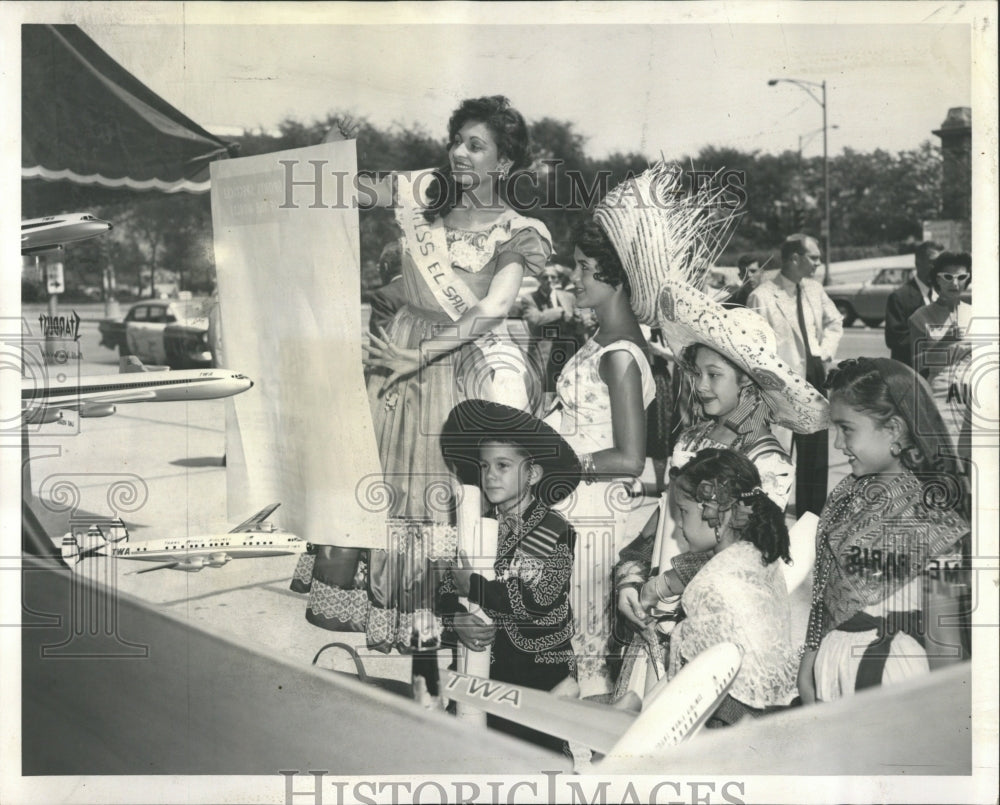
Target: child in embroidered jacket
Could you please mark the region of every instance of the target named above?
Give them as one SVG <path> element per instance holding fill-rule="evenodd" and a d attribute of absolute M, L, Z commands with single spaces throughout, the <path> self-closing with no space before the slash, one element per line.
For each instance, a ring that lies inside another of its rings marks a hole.
<path fill-rule="evenodd" d="M 498 521 L 497 551 L 493 566 L 495 581 L 475 571 L 465 553 L 439 587 L 438 606 L 453 626 L 459 640 L 474 652 L 487 649 L 492 637 L 490 678 L 547 691 L 566 679 L 575 668 L 570 640 L 573 634 L 570 589 L 576 534 L 567 521 L 549 506 L 569 494 L 579 481 L 579 464 L 571 448 L 557 433 L 539 420 L 514 408 L 472 399 L 457 406 L 447 422 L 441 440 L 446 459 L 452 462 L 460 476 L 476 461 L 481 489 Z M 498 718 L 489 717 L 489 725 L 558 748 L 562 743 Z M 459 596 L 479 605 L 494 620 L 494 631 L 459 604 Z"/>

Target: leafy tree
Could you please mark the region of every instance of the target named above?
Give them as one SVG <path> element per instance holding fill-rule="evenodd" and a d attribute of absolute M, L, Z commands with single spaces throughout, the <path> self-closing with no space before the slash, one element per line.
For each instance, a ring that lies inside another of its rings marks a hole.
<path fill-rule="evenodd" d="M 100 286 L 104 270 L 111 269 L 122 284 L 143 285 L 142 278 L 164 268 L 175 271 L 181 288 L 206 294 L 215 280 L 209 195 L 136 193 L 122 202 L 95 207 L 95 214 L 113 222 L 116 229 L 107 237 L 75 245 L 67 253 L 67 281 L 80 286 Z M 868 154 L 849 149 L 830 159 L 832 260 L 901 250 L 920 236 L 921 221 L 938 216 L 941 185 L 941 157 L 938 147 L 926 141 L 919 148 L 894 154 L 880 149 Z M 720 263 L 734 264 L 739 253 L 775 254 L 782 237 L 795 230 L 820 234 L 823 221 L 823 158 L 803 158 L 794 150 L 775 155 L 727 147 L 705 146 L 694 155 L 669 156 L 690 170 L 738 172 L 744 190 L 738 226 Z M 615 153 L 598 159 L 588 156 L 586 138 L 577 132 L 572 122 L 545 117 L 529 125 L 536 157 L 531 178 L 518 181 L 516 197 L 527 213 L 544 221 L 558 250 L 571 250 L 573 231 L 610 187 L 648 167 L 649 159 L 635 152 Z M 358 168 L 363 171 L 413 170 L 446 164 L 445 132 L 399 122 L 383 128 L 346 110 L 335 110 L 309 123 L 287 117 L 274 133 L 247 130 L 238 138 L 241 155 L 248 156 L 316 145 L 332 130 L 357 140 Z M 375 264 L 384 245 L 399 236 L 391 209 L 359 211 L 363 289 L 379 284 Z"/>

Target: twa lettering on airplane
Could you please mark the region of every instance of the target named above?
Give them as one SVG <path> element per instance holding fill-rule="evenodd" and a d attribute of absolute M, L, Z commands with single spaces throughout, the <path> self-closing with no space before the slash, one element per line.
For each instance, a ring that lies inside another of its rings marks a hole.
<path fill-rule="evenodd" d="M 173 569 L 195 573 L 206 567 L 221 567 L 234 559 L 256 558 L 287 555 L 305 552 L 307 545 L 305 540 L 265 522 L 280 504 L 275 503 L 263 509 L 227 533 L 201 535 L 185 539 L 169 538 L 130 542 L 127 533 L 112 540 L 100 529 L 92 529 L 81 537 L 71 533 L 64 536 L 61 547 L 63 559 L 69 564 L 76 564 L 89 557 L 102 556 L 157 563 L 157 566 L 135 571 L 140 574 L 163 569 Z"/>
<path fill-rule="evenodd" d="M 721 643 L 706 650 L 685 665 L 672 680 L 661 679 L 647 695 L 638 714 L 619 708 L 578 699 L 561 698 L 551 693 L 449 671 L 445 687 L 447 696 L 462 703 L 568 741 L 582 744 L 605 756 L 598 766 L 602 773 L 644 767 L 651 759 L 663 761 L 668 758 L 670 749 L 696 734 L 726 696 L 740 668 L 742 656 L 739 648 L 730 643 Z"/>

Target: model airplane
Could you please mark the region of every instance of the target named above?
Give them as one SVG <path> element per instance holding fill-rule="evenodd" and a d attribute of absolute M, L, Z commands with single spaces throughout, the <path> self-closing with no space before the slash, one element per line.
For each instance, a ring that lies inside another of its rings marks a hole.
<path fill-rule="evenodd" d="M 157 562 L 157 566 L 137 571 L 143 573 L 164 569 L 174 569 L 195 573 L 206 567 L 222 567 L 233 559 L 254 558 L 287 555 L 303 552 L 306 548 L 305 540 L 265 522 L 281 503 L 275 503 L 266 507 L 227 533 L 194 536 L 186 539 L 176 538 L 155 539 L 131 543 L 127 531 L 121 536 L 112 533 L 112 539 L 99 527 L 91 527 L 85 535 L 65 534 L 61 548 L 63 560 L 72 566 L 91 556 L 106 556 L 148 562 Z"/>
<path fill-rule="evenodd" d="M 133 356 L 121 358 L 121 369 L 118 375 L 85 376 L 69 379 L 67 375 L 50 376 L 42 386 L 30 379 L 22 379 L 22 416 L 27 424 L 40 424 L 62 420 L 64 410 L 76 410 L 81 417 L 103 417 L 115 414 L 117 404 L 144 402 L 193 401 L 227 397 L 244 392 L 253 386 L 253 382 L 245 375 L 225 369 L 167 370 L 151 372 Z M 141 377 L 122 377 L 140 373 L 154 375 Z"/>
<path fill-rule="evenodd" d="M 443 695 L 492 714 L 563 739 L 584 745 L 605 756 L 599 765 L 601 773 L 612 773 L 624 765 L 633 766 L 639 761 L 662 760 L 665 751 L 694 735 L 711 715 L 729 690 L 741 666 L 741 652 L 733 643 L 721 643 L 706 650 L 692 660 L 671 680 L 661 679 L 644 699 L 642 711 L 638 714 L 614 707 L 576 699 L 561 698 L 546 692 L 449 671 Z"/>
<path fill-rule="evenodd" d="M 97 218 L 90 213 L 75 213 L 70 214 L 23 220 L 21 224 L 21 253 L 25 254 L 59 245 L 88 239 L 105 233 L 112 229 L 112 224 Z"/>

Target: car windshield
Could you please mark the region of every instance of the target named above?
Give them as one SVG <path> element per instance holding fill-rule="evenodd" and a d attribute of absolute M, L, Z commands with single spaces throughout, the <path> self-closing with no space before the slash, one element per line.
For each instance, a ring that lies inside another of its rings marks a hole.
<path fill-rule="evenodd" d="M 171 308 L 179 320 L 199 318 L 207 318 L 210 312 L 213 300 L 207 297 L 203 298 L 171 302 Z"/>
<path fill-rule="evenodd" d="M 909 276 L 913 269 L 906 268 L 887 268 L 880 271 L 874 280 L 874 284 L 895 285 L 902 284 Z"/>

